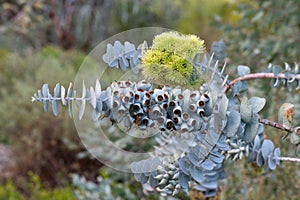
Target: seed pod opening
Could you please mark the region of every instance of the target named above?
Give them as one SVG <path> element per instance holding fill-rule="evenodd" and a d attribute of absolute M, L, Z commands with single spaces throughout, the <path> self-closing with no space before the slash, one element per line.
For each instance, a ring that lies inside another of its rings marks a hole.
<path fill-rule="evenodd" d="M 173 110 L 173 113 L 176 115 L 181 115 L 182 109 L 180 106 L 176 106 Z"/>
<path fill-rule="evenodd" d="M 194 112 L 198 109 L 197 108 L 196 104 L 190 104 L 189 107 L 190 110 Z"/>
<path fill-rule="evenodd" d="M 192 102 L 195 102 L 199 100 L 200 96 L 199 91 L 193 91 L 190 95 L 190 100 L 191 98 Z"/>
<path fill-rule="evenodd" d="M 172 129 L 174 124 L 172 120 L 168 119 L 167 120 L 165 124 L 166 128 L 168 129 Z"/>
<path fill-rule="evenodd" d="M 118 100 L 114 100 L 113 102 L 113 106 L 114 108 L 118 108 L 120 105 L 120 101 Z"/>
<path fill-rule="evenodd" d="M 183 112 L 185 113 L 182 113 L 181 117 L 183 121 L 185 121 L 189 119 L 190 117 L 190 116 L 187 112 Z"/>
<path fill-rule="evenodd" d="M 197 113 L 200 117 L 204 116 L 205 112 L 204 113 L 204 109 L 200 108 L 197 109 Z"/>
<path fill-rule="evenodd" d="M 205 102 L 202 100 L 198 100 L 197 102 L 197 106 L 201 108 L 205 106 Z"/>

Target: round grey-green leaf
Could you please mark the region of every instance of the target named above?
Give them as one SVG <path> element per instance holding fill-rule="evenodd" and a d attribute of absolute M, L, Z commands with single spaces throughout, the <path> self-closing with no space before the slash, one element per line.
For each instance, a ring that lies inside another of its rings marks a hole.
<path fill-rule="evenodd" d="M 250 73 L 250 68 L 248 66 L 242 65 L 239 65 L 237 68 L 239 77 L 240 76 L 244 76 Z"/>
<path fill-rule="evenodd" d="M 243 97 L 241 102 L 240 111 L 241 116 L 242 120 L 246 123 L 249 123 L 251 120 L 253 111 L 252 113 L 252 107 L 249 101 L 246 97 Z"/>
<path fill-rule="evenodd" d="M 180 173 L 179 179 L 179 183 L 182 188 L 184 189 L 188 189 L 188 186 L 189 176 L 183 173 Z"/>
<path fill-rule="evenodd" d="M 262 155 L 265 161 L 267 160 L 269 155 L 273 153 L 274 147 L 274 145 L 272 141 L 268 139 L 265 139 L 267 140 L 263 140 L 265 141 L 263 142 L 261 150 L 262 150 Z"/>
<path fill-rule="evenodd" d="M 230 112 L 227 118 L 227 122 L 225 127 L 223 131 L 226 135 L 226 136 L 230 137 L 234 136 L 234 135 L 237 131 L 241 122 L 241 117 L 240 113 L 234 110 L 231 112 Z"/>
<path fill-rule="evenodd" d="M 271 157 L 269 157 L 268 160 L 268 165 L 269 169 L 274 170 L 276 169 L 276 163 L 275 159 L 274 159 Z"/>
<path fill-rule="evenodd" d="M 258 129 L 259 125 L 258 119 L 257 115 L 254 115 L 251 121 L 251 123 L 246 124 L 245 128 L 244 139 L 246 143 L 248 143 L 252 142 L 257 134 Z"/>
<path fill-rule="evenodd" d="M 265 98 L 255 97 L 251 97 L 250 100 L 249 100 L 252 107 L 253 112 L 256 113 L 260 112 L 264 107 L 266 102 Z"/>
<path fill-rule="evenodd" d="M 199 183 L 201 183 L 204 179 L 203 173 L 200 169 L 200 168 L 193 166 L 195 167 L 191 167 L 190 171 L 191 173 L 191 177 L 192 175 L 193 179 Z"/>
<path fill-rule="evenodd" d="M 187 157 L 184 157 L 180 159 L 179 164 L 180 169 L 186 174 L 188 175 L 189 173 L 189 161 Z"/>

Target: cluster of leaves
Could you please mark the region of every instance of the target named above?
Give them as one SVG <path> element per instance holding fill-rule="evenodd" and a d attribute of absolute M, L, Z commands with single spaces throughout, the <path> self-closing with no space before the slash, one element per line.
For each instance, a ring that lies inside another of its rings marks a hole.
<path fill-rule="evenodd" d="M 139 71 L 138 65 L 141 64 L 141 58 L 143 55 L 148 49 L 147 43 L 145 40 L 145 42 L 141 44 L 136 48 L 135 45 L 127 41 L 126 41 L 123 46 L 120 41 L 115 41 L 114 45 L 108 44 L 107 45 L 106 53 L 103 56 L 103 61 L 108 64 L 109 67 L 121 68 L 124 71 L 126 71 L 127 67 L 131 66 L 130 67 L 133 72 L 137 74 Z"/>
<path fill-rule="evenodd" d="M 264 106 L 265 100 L 258 97 L 253 97 L 249 100 L 244 96 L 241 102 L 237 101 L 235 95 L 229 98 L 223 94 L 224 77 L 215 76 L 213 80 L 205 83 L 207 92 L 212 100 L 213 112 L 205 117 L 201 123 L 200 128 L 194 131 L 195 136 L 194 143 L 186 144 L 183 138 L 167 137 L 160 141 L 160 145 L 156 150 L 156 154 L 157 158 L 162 159 L 160 164 L 158 164 L 157 171 L 149 173 L 148 166 L 152 163 L 160 163 L 151 161 L 147 164 L 143 162 L 134 163 L 133 167 L 133 172 L 140 174 L 143 178 L 140 177 L 136 179 L 144 184 L 149 181 L 151 186 L 159 187 L 155 189 L 165 195 L 178 194 L 178 188 L 187 190 L 190 187 L 201 192 L 207 197 L 215 196 L 218 191 L 218 181 L 225 178 L 223 163 L 225 158 L 234 160 L 243 158 L 243 156 L 251 157 L 250 162 L 254 162 L 259 166 L 265 165 L 265 171 L 274 170 L 279 163 L 280 152 L 277 148 L 274 152 L 274 144 L 269 140 L 261 141 L 257 135 L 259 128 L 258 113 Z M 164 156 L 176 155 L 182 150 L 171 145 L 175 144 L 182 143 L 188 147 L 181 156 L 177 159 L 173 157 L 173 161 L 166 164 L 162 162 Z M 251 71 L 247 66 L 239 67 L 239 73 L 242 77 Z M 172 173 L 167 168 L 165 174 L 159 173 L 160 168 L 170 167 L 170 164 L 176 171 Z M 168 141 L 172 144 L 168 146 L 164 144 Z M 159 178 L 158 182 L 152 181 Z M 215 83 L 219 78 L 219 84 Z M 241 90 L 236 92 L 240 94 Z M 256 141 L 253 140 L 257 137 Z"/>
<path fill-rule="evenodd" d="M 161 140 L 159 144 L 164 146 L 157 148 L 158 155 L 154 155 L 155 160 L 150 160 L 133 163 L 132 168 L 137 180 L 144 184 L 150 181 L 150 186 L 154 188 L 158 186 L 158 191 L 163 194 L 174 195 L 178 194 L 181 188 L 187 190 L 189 187 L 188 181 L 193 181 L 193 188 L 202 192 L 207 198 L 216 195 L 218 188 L 218 180 L 225 178 L 223 163 L 226 156 L 235 160 L 244 156 L 252 156 L 251 162 L 256 161 L 259 167 L 265 162 L 265 169 L 275 169 L 279 163 L 273 155 L 273 148 L 270 142 L 256 142 L 252 147 L 252 143 L 257 134 L 259 125 L 257 113 L 264 107 L 265 100 L 257 97 L 252 97 L 249 101 L 245 96 L 242 100 L 239 106 L 239 111 L 235 110 L 237 107 L 228 107 L 229 101 L 225 94 L 221 95 L 224 88 L 224 76 L 220 76 L 220 72 L 216 73 L 212 67 L 208 66 L 205 58 L 201 63 L 194 63 L 194 66 L 203 66 L 202 72 L 211 70 L 211 83 L 207 82 L 202 87 L 201 92 L 205 95 L 200 95 L 195 92 L 188 91 L 182 97 L 189 97 L 188 99 L 178 98 L 181 94 L 176 95 L 167 93 L 161 93 L 162 99 L 154 92 L 157 95 L 151 101 L 151 96 L 149 92 L 149 99 L 143 99 L 142 96 L 147 96 L 147 93 L 143 94 L 144 90 L 150 92 L 152 87 L 150 83 L 144 82 L 137 84 L 136 92 L 128 96 L 128 101 L 125 101 L 126 96 L 130 91 L 127 90 L 134 87 L 131 81 L 124 82 L 124 86 L 122 87 L 123 82 L 115 83 L 102 92 L 99 81 L 97 80 L 95 90 L 91 87 L 89 97 L 84 96 L 87 92 L 83 81 L 83 96 L 79 98 L 74 97 L 70 99 L 71 94 L 64 97 L 64 94 L 59 98 L 58 84 L 54 90 L 54 98 L 50 95 L 46 84 L 41 91 L 32 98 L 46 103 L 48 99 L 51 102 L 59 100 L 63 102 L 74 100 L 78 100 L 82 101 L 82 108 L 79 112 L 79 118 L 82 118 L 86 99 L 90 102 L 94 109 L 99 108 L 97 118 L 104 112 L 104 117 L 109 117 L 113 120 L 119 123 L 123 121 L 124 117 L 120 116 L 120 112 L 130 114 L 130 110 L 139 105 L 138 109 L 131 113 L 135 115 L 141 109 L 142 113 L 152 104 L 151 110 L 157 107 L 159 108 L 158 113 L 165 114 L 166 119 L 164 123 L 166 128 L 159 127 L 160 131 L 174 132 L 179 129 L 174 128 L 174 120 L 172 117 L 172 125 L 168 125 L 167 116 L 171 116 L 184 119 L 184 114 L 194 116 L 196 113 L 195 124 L 191 123 L 187 130 L 196 134 L 195 136 L 194 145 L 187 144 L 187 151 L 173 163 L 162 164 L 160 157 L 166 156 L 166 152 L 170 152 L 170 146 L 165 147 L 163 143 L 174 140 L 173 136 Z M 170 108 L 170 103 L 174 103 L 172 110 L 168 109 L 164 112 L 160 110 L 159 103 L 163 103 L 164 96 L 168 96 L 167 101 L 167 108 Z M 147 123 L 144 123 L 146 117 L 142 114 L 137 122 L 141 128 L 146 127 L 151 117 L 147 116 Z M 250 69 L 245 66 L 238 67 L 240 76 L 250 73 Z M 125 127 L 131 127 L 130 118 L 124 121 Z M 57 115 L 57 106 L 53 106 L 53 112 Z M 175 155 L 178 154 L 179 148 L 173 148 Z M 182 143 L 180 138 L 172 144 Z M 107 99 L 111 103 L 102 105 Z M 194 101 L 197 105 L 193 108 L 193 103 L 187 104 Z M 130 99 L 134 99 L 140 102 L 131 102 Z M 167 165 L 169 170 L 162 171 Z M 234 92 L 242 93 L 237 88 Z M 122 95 L 122 101 L 117 97 Z M 179 112 L 175 109 L 175 105 L 177 105 Z M 277 149 L 275 156 L 279 157 Z M 148 106 L 144 100 L 148 100 Z M 206 107 L 208 101 L 210 106 Z M 173 91 L 170 87 L 168 91 Z M 202 99 L 206 97 L 206 102 Z M 159 118 L 164 120 L 164 116 Z M 243 141 L 238 144 L 238 140 Z M 161 168 L 160 173 L 157 168 Z M 184 110 L 185 107 L 190 110 Z M 233 103 L 236 101 L 232 98 Z M 261 155 L 264 160 L 260 159 Z"/>
<path fill-rule="evenodd" d="M 155 128 L 163 133 L 156 139 L 159 145 L 155 147 L 155 152 L 151 154 L 151 158 L 132 163 L 131 168 L 135 175 L 136 180 L 142 183 L 146 189 L 148 186 L 164 195 L 177 195 L 181 190 L 186 191 L 190 189 L 200 191 L 206 197 L 211 197 L 217 194 L 220 180 L 225 179 L 224 164 L 225 159 L 237 160 L 247 156 L 249 162 L 264 168 L 265 172 L 275 169 L 282 159 L 280 149 L 275 147 L 272 141 L 264 138 L 259 113 L 264 107 L 266 102 L 265 98 L 252 97 L 248 100 L 247 93 L 248 87 L 247 78 L 272 78 L 274 84 L 283 81 L 288 88 L 299 81 L 298 65 L 293 72 L 287 63 L 284 71 L 270 65 L 265 73 L 250 75 L 250 68 L 240 64 L 237 69 L 239 77 L 237 82 L 228 82 L 228 76 L 224 75 L 225 65 L 219 70 L 219 61 L 214 61 L 213 56 L 209 59 L 204 55 L 201 62 L 197 54 L 190 63 L 195 70 L 195 76 L 203 78 L 203 82 L 196 91 L 185 90 L 182 94 L 179 86 L 173 89 L 169 86 L 164 85 L 161 89 L 157 88 L 152 92 L 152 84 L 145 81 L 138 82 L 124 81 L 115 82 L 105 90 L 101 90 L 100 83 L 97 79 L 95 89 L 91 86 L 88 93 L 83 81 L 83 94 L 81 98 L 69 95 L 64 98 L 64 93 L 59 97 L 58 89 L 54 89 L 54 97 L 50 96 L 47 85 L 32 99 L 44 102 L 61 100 L 63 104 L 67 101 L 77 100 L 82 101 L 79 118 L 83 115 L 86 101 L 90 102 L 96 114 L 94 119 L 98 120 L 101 114 L 117 123 L 124 122 L 124 126 L 130 129 L 132 123 L 137 123 L 142 130 L 146 129 L 149 124 L 150 120 L 157 119 L 157 123 L 150 123 Z M 119 53 L 123 53 L 124 49 L 116 54 L 112 46 L 108 46 L 113 55 L 108 63 L 114 63 L 111 67 L 117 67 L 123 61 L 123 70 L 126 70 L 127 64 Z M 179 137 L 175 133 L 182 129 L 185 120 L 189 118 L 185 116 L 190 116 L 195 122 L 188 123 L 187 131 L 181 131 Z M 221 40 L 215 47 L 217 54 L 224 55 L 220 49 L 225 50 Z M 184 121 L 178 129 L 175 123 Z M 153 114 L 156 107 L 158 114 Z M 117 50 L 123 46 L 118 44 Z M 162 129 L 161 124 L 166 127 Z M 104 59 L 109 58 L 104 55 Z"/>

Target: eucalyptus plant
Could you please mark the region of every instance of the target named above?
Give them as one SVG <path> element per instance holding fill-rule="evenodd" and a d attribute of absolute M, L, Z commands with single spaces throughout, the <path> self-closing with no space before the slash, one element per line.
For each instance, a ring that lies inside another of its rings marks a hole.
<path fill-rule="evenodd" d="M 225 46 L 223 41 L 215 42 L 212 48 L 213 52 L 210 57 L 205 51 L 204 41 L 194 35 L 184 35 L 174 32 L 166 32 L 154 37 L 151 47 L 145 42 L 137 46 L 127 41 L 123 44 L 119 41 L 107 45 L 106 53 L 101 57 L 109 67 L 118 68 L 124 71 L 131 70 L 142 77 L 140 81 L 126 80 L 113 81 L 110 86 L 102 89 L 100 80 L 95 80 L 95 86 L 86 87 L 84 80 L 79 98 L 71 83 L 67 89 L 58 83 L 51 94 L 47 83 L 33 96 L 31 101 L 40 101 L 44 106 L 44 110 L 47 111 L 50 102 L 54 115 L 58 115 L 59 103 L 67 107 L 72 118 L 72 111 L 71 102 L 79 103 L 79 120 L 83 117 L 86 107 L 89 103 L 93 111 L 92 119 L 96 122 L 108 117 L 113 124 L 122 125 L 128 131 L 134 128 L 142 131 L 146 131 L 151 128 L 157 131 L 155 151 L 151 153 L 150 158 L 131 163 L 131 169 L 136 180 L 142 184 L 146 190 L 159 192 L 163 196 L 171 195 L 176 196 L 182 191 L 196 190 L 202 193 L 206 197 L 213 197 L 218 193 L 219 181 L 226 178 L 224 167 L 228 159 L 235 161 L 246 158 L 248 162 L 263 169 L 266 173 L 273 170 L 283 161 L 300 162 L 298 157 L 283 157 L 279 147 L 275 147 L 274 143 L 264 135 L 264 126 L 270 126 L 286 133 L 284 138 L 288 138 L 291 144 L 297 148 L 300 142 L 300 126 L 293 126 L 293 103 L 284 103 L 279 110 L 277 122 L 261 117 L 260 112 L 266 104 L 266 99 L 257 96 L 249 97 L 248 88 L 248 81 L 255 79 L 270 79 L 270 84 L 274 87 L 286 87 L 287 91 L 300 90 L 300 76 L 297 63 L 293 68 L 286 62 L 283 68 L 269 64 L 263 72 L 257 73 L 251 73 L 250 67 L 243 65 L 237 65 L 237 77 L 230 78 L 226 73 Z"/>

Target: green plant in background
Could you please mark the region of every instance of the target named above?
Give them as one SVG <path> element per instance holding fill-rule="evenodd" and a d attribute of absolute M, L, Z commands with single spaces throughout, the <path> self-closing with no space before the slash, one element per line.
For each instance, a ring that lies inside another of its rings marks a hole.
<path fill-rule="evenodd" d="M 22 193 L 18 191 L 18 190 L 12 181 L 13 180 L 7 180 L 6 183 L 0 186 L 0 197 L 1 199 L 16 200 L 25 200 L 25 198 L 22 194 Z"/>
<path fill-rule="evenodd" d="M 47 117 L 44 113 L 22 100 L 32 93 L 36 84 L 42 84 L 45 79 L 49 78 L 53 80 L 52 84 L 58 79 L 62 79 L 64 84 L 68 83 L 70 77 L 74 76 L 85 55 L 78 51 L 65 51 L 59 48 L 52 46 L 46 46 L 40 50 L 34 53 L 27 52 L 22 54 L 3 51 L 0 56 L 0 96 L 1 100 L 0 109 L 0 130 L 1 140 L 5 142 L 12 151 L 11 159 L 14 164 L 10 170 L 12 175 L 11 177 L 19 191 L 29 194 L 26 184 L 29 180 L 28 175 L 28 171 L 33 171 L 48 188 L 59 186 L 64 186 L 69 183 L 69 178 L 65 175 L 71 172 L 77 172 L 92 171 L 96 174 L 101 164 L 87 158 L 77 159 L 77 154 L 81 152 L 82 148 L 78 139 L 75 133 L 75 128 L 70 120 L 60 120 L 67 117 L 62 113 L 55 119 Z M 94 64 L 91 60 L 90 65 Z"/>
<path fill-rule="evenodd" d="M 296 63 L 293 69 L 286 63 L 285 70 L 271 64 L 262 73 L 251 73 L 250 67 L 240 64 L 237 68 L 238 76 L 231 81 L 225 71 L 226 63 L 220 66 L 221 62 L 205 55 L 199 59 L 197 50 L 203 51 L 203 43 L 194 36 L 179 36 L 173 32 L 160 34 L 154 38 L 153 46 L 148 48 L 145 42 L 136 47 L 127 40 L 123 45 L 118 41 L 113 44 L 108 44 L 103 59 L 109 67 L 120 68 L 125 72 L 129 68 L 135 73 L 143 72 L 149 63 L 153 62 L 163 69 L 165 63 L 170 63 L 174 57 L 167 56 L 163 53 L 170 51 L 175 55 L 179 52 L 185 56 L 193 70 L 191 75 L 195 78 L 189 80 L 191 85 L 198 78 L 203 77 L 203 82 L 199 83 L 196 89 L 181 89 L 179 85 L 172 87 L 164 85 L 155 85 L 145 79 L 137 82 L 121 80 L 114 82 L 103 91 L 100 82 L 97 78 L 95 86 L 86 87 L 83 79 L 82 88 L 82 97 L 76 97 L 70 86 L 67 90 L 58 84 L 54 88 L 54 94 L 50 93 L 48 84 L 44 84 L 41 90 L 32 97 L 32 101 L 40 101 L 44 106 L 44 110 L 48 111 L 48 103 L 52 104 L 53 114 L 58 115 L 58 102 L 69 107 L 70 115 L 72 111 L 69 102 L 74 101 L 81 103 L 78 115 L 80 120 L 83 116 L 87 102 L 93 107 L 93 121 L 101 121 L 103 117 L 109 118 L 114 123 L 121 124 L 129 130 L 134 126 L 143 131 L 154 127 L 161 133 L 157 138 L 157 146 L 149 159 L 131 163 L 131 169 L 137 181 L 142 183 L 145 190 L 158 192 L 163 196 L 177 196 L 181 191 L 186 192 L 191 191 L 190 196 L 195 199 L 195 192 L 200 193 L 206 198 L 216 196 L 219 190 L 219 182 L 226 177 L 224 169 L 225 160 L 235 161 L 246 157 L 250 164 L 262 168 L 265 174 L 273 170 L 283 161 L 300 162 L 300 158 L 292 157 L 283 157 L 279 147 L 275 148 L 274 142 L 264 136 L 264 125 L 286 132 L 289 140 L 297 151 L 300 145 L 299 126 L 292 126 L 293 116 L 293 106 L 288 106 L 283 105 L 278 114 L 278 122 L 263 118 L 259 114 L 268 100 L 258 97 L 248 97 L 248 81 L 254 79 L 271 79 L 271 85 L 275 87 L 284 86 L 290 91 L 300 89 L 300 81 L 299 68 Z M 219 49 L 217 53 L 224 56 L 220 49 L 225 49 L 221 40 L 213 49 Z M 167 69 L 180 72 L 187 66 L 178 66 Z M 160 77 L 163 82 L 170 82 L 169 77 Z M 186 147 L 184 152 L 179 146 Z M 190 41 L 191 49 L 187 48 Z M 178 41 L 182 38 L 182 44 Z M 142 64 L 140 68 L 135 67 Z"/>
<path fill-rule="evenodd" d="M 296 0 L 288 0 L 283 2 L 279 0 L 257 0 L 259 1 L 243 2 L 238 6 L 237 15 L 239 18 L 236 23 L 227 23 L 221 19 L 220 17 L 216 27 L 221 30 L 225 39 L 229 54 L 234 63 L 242 60 L 250 66 L 261 66 L 266 65 L 269 63 L 280 64 L 284 62 L 292 63 L 299 60 L 299 51 L 300 42 L 299 38 L 300 32 L 299 15 L 299 2 Z M 236 52 L 241 52 L 238 54 L 234 53 Z"/>
<path fill-rule="evenodd" d="M 75 197 L 74 192 L 74 188 L 72 187 L 68 187 L 58 188 L 50 191 L 45 188 L 41 182 L 40 178 L 35 174 L 31 173 L 29 173 L 30 180 L 28 184 L 26 186 L 30 195 L 29 199 L 26 195 L 25 195 L 20 192 L 19 191 L 16 186 L 11 179 L 7 180 L 5 184 L 0 186 L 0 199 L 15 200 L 20 200 L 31 199 L 36 200 L 40 199 L 47 200 L 73 200 Z"/>
<path fill-rule="evenodd" d="M 256 1 L 243 1 L 237 6 L 236 15 L 238 20 L 234 22 L 229 22 L 219 17 L 215 27 L 220 30 L 227 47 L 228 62 L 232 67 L 232 71 L 235 67 L 234 63 L 241 62 L 246 63 L 255 71 L 259 71 L 270 63 L 277 64 L 279 68 L 283 62 L 287 62 L 291 64 L 300 61 L 300 47 L 299 33 L 300 29 L 298 8 L 299 2 L 296 0 L 279 1 L 260 0 Z M 288 164 L 284 163 L 280 169 L 269 175 L 259 178 L 251 176 L 251 179 L 245 182 L 236 178 L 229 178 L 235 176 L 229 176 L 228 184 L 233 184 L 229 187 L 228 193 L 232 192 L 232 194 L 227 196 L 228 199 L 234 198 L 236 194 L 245 195 L 245 191 L 232 187 L 237 184 L 241 184 L 253 191 L 248 193 L 248 198 L 277 199 L 283 199 L 288 197 L 296 199 L 299 195 L 296 191 L 299 191 L 299 186 L 289 184 L 292 182 L 297 182 L 299 177 L 299 164 Z M 274 110 L 279 110 L 281 105 L 285 102 L 293 102 L 295 111 L 293 116 L 298 122 L 300 116 L 298 111 L 300 107 L 299 100 L 299 93 L 294 90 L 288 94 L 281 88 L 277 90 L 272 90 L 269 81 L 253 81 L 251 87 L 251 93 L 267 97 L 269 100 L 261 115 L 267 117 L 277 120 L 277 115 L 274 115 Z M 280 140 L 274 130 L 267 128 L 268 137 L 282 146 L 282 153 L 288 154 L 295 151 L 291 146 Z M 245 168 L 248 169 L 238 174 L 243 177 L 246 174 L 251 174 L 251 168 Z M 238 172 L 240 167 L 244 166 L 242 163 L 238 166 L 233 165 L 228 166 Z M 271 183 L 276 184 L 277 189 Z M 288 175 L 289 181 L 285 180 Z M 259 184 L 252 184 L 256 182 Z"/>

